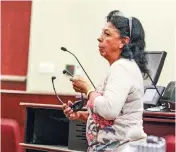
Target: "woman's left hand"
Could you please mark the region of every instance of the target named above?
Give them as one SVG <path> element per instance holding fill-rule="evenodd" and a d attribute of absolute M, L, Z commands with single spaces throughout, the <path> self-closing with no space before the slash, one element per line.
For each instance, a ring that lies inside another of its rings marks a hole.
<path fill-rule="evenodd" d="M 84 77 L 80 76 L 76 76 L 72 78 L 70 78 L 70 81 L 72 81 L 73 88 L 76 92 L 85 93 L 85 94 L 92 88 L 90 84 L 86 81 Z"/>

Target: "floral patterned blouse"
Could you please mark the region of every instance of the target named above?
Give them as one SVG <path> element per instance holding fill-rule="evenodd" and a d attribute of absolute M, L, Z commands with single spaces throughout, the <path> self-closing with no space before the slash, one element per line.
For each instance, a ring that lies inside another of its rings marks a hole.
<path fill-rule="evenodd" d="M 96 91 L 92 92 L 89 97 L 89 102 L 88 100 L 87 106 L 89 113 L 86 130 L 86 134 L 89 146 L 88 151 L 93 152 L 102 151 L 100 152 L 111 151 L 116 151 L 117 147 L 127 142 L 139 140 L 146 137 L 146 135 L 143 130 L 143 122 L 142 118 L 143 112 L 143 90 L 144 92 L 143 85 L 143 80 L 142 75 L 135 61 L 122 58 L 112 64 L 106 77 L 98 87 Z"/>

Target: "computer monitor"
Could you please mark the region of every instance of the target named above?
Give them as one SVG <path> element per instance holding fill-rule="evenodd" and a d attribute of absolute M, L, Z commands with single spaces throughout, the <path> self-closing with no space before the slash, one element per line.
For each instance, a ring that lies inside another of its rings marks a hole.
<path fill-rule="evenodd" d="M 149 73 L 155 85 L 157 84 L 158 80 L 162 70 L 164 63 L 167 53 L 164 51 L 147 51 L 148 65 Z M 146 87 L 152 85 L 153 85 L 152 82 L 149 77 L 145 80 L 144 81 L 144 86 Z"/>

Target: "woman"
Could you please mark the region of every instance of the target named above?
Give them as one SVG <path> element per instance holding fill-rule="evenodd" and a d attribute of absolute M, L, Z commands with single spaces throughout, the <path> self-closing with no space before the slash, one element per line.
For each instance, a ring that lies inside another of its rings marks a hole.
<path fill-rule="evenodd" d="M 100 54 L 109 62 L 110 66 L 109 72 L 103 82 L 94 91 L 92 88 L 82 77 L 75 77 L 71 79 L 75 91 L 85 93 L 88 97 L 87 107 L 89 111 L 85 112 L 74 112 L 65 104 L 63 107 L 65 115 L 71 120 L 81 120 L 87 122 L 86 131 L 86 135 L 88 142 L 88 151 L 117 151 L 121 145 L 135 141 L 141 141 L 147 137 L 143 130 L 143 123 L 142 119 L 143 111 L 143 95 L 144 89 L 142 73 L 145 78 L 148 71 L 146 64 L 147 62 L 144 51 L 145 45 L 145 37 L 143 28 L 139 20 L 135 18 L 126 18 L 118 11 L 116 10 L 109 13 L 107 17 L 107 22 L 99 38 L 98 38 Z M 69 100 L 68 105 L 73 104 Z"/>

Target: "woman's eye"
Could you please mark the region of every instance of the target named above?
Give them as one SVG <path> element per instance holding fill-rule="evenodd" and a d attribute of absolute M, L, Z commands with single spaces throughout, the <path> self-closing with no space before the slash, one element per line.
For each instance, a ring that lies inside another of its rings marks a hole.
<path fill-rule="evenodd" d="M 107 36 L 111 35 L 109 33 L 105 32 L 105 35 Z"/>

